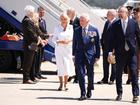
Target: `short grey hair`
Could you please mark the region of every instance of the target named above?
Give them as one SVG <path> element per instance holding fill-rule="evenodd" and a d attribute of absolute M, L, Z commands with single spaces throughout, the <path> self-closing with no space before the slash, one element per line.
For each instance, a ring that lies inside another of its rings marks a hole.
<path fill-rule="evenodd" d="M 27 5 L 24 10 L 25 11 L 25 15 L 27 15 L 27 17 L 30 13 L 34 13 L 35 11 L 35 7 L 34 7 L 31 5 Z"/>
<path fill-rule="evenodd" d="M 110 12 L 115 18 L 117 15 L 117 11 L 114 9 L 109 9 L 108 12 Z"/>
<path fill-rule="evenodd" d="M 89 21 L 90 19 L 90 17 L 88 13 L 83 13 L 79 16 L 82 17 L 87 18 L 85 19 Z"/>

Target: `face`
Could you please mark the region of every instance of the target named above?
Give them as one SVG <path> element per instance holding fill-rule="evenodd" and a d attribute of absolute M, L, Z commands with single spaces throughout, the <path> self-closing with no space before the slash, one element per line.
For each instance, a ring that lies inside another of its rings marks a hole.
<path fill-rule="evenodd" d="M 118 17 L 121 19 L 126 19 L 128 17 L 128 13 L 127 8 L 122 7 L 122 9 L 121 7 L 118 11 Z"/>
<path fill-rule="evenodd" d="M 69 18 L 63 15 L 61 15 L 60 18 L 61 25 L 65 28 L 67 25 L 69 20 L 67 19 Z"/>
<path fill-rule="evenodd" d="M 43 17 L 45 14 L 45 10 L 39 10 L 39 17 Z"/>
<path fill-rule="evenodd" d="M 72 20 L 74 17 L 74 12 L 69 10 L 67 12 L 68 17 Z"/>
<path fill-rule="evenodd" d="M 114 17 L 113 18 L 113 14 L 109 11 L 108 10 L 107 16 L 107 20 L 111 21 Z"/>
<path fill-rule="evenodd" d="M 134 11 L 134 17 L 136 20 L 140 20 L 140 12 L 138 12 Z"/>
<path fill-rule="evenodd" d="M 85 27 L 86 27 L 89 21 L 89 20 L 82 16 L 80 18 L 80 26 Z"/>

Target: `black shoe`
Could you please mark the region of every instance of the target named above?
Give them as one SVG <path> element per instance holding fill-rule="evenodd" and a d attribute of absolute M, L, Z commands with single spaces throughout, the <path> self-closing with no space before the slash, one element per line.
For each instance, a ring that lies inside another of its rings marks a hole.
<path fill-rule="evenodd" d="M 130 84 L 131 82 L 131 80 L 129 78 L 126 82 L 126 84 Z"/>
<path fill-rule="evenodd" d="M 39 82 L 39 79 L 35 77 L 36 78 L 32 79 L 31 80 L 36 83 Z"/>
<path fill-rule="evenodd" d="M 23 80 L 23 84 L 34 84 L 36 83 L 30 80 Z"/>
<path fill-rule="evenodd" d="M 68 82 L 70 82 L 74 77 L 73 76 L 68 78 Z"/>
<path fill-rule="evenodd" d="M 109 84 L 110 85 L 114 84 L 114 81 L 109 81 L 108 85 Z"/>
<path fill-rule="evenodd" d="M 108 81 L 101 81 L 103 80 L 99 81 L 98 80 L 97 84 L 108 84 Z"/>
<path fill-rule="evenodd" d="M 122 99 L 122 95 L 118 95 L 116 98 L 116 101 L 121 101 Z"/>
<path fill-rule="evenodd" d="M 81 97 L 77 99 L 80 101 L 86 100 L 86 97 L 85 96 L 81 96 Z"/>
<path fill-rule="evenodd" d="M 40 79 L 47 79 L 47 77 L 41 76 L 40 75 Z"/>
<path fill-rule="evenodd" d="M 74 79 L 73 83 L 78 83 L 78 80 L 76 79 Z"/>
<path fill-rule="evenodd" d="M 88 97 L 86 98 L 91 98 L 92 94 L 91 90 L 88 90 L 86 96 Z"/>
<path fill-rule="evenodd" d="M 137 103 L 138 99 L 139 100 L 138 96 L 134 96 L 132 102 L 133 103 Z"/>

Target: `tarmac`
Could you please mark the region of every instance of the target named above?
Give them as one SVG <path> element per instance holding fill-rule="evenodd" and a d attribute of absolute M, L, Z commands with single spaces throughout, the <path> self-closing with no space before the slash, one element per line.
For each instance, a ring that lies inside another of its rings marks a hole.
<path fill-rule="evenodd" d="M 116 92 L 116 88 L 115 84 L 112 85 L 104 84 L 101 85 L 95 83 L 98 83 L 96 82 L 102 79 L 102 61 L 100 58 L 100 61 L 96 64 L 95 69 L 95 73 L 94 77 L 95 89 L 92 93 L 92 97 L 89 99 L 82 101 L 77 101 L 80 96 L 80 92 L 79 85 L 72 82 L 72 81 L 68 83 L 68 87 L 69 89 L 68 91 L 62 90 L 64 91 L 57 91 L 59 84 L 58 78 L 56 74 L 57 69 L 55 64 L 53 64 L 49 62 L 43 62 L 41 68 L 43 72 L 43 76 L 47 77 L 47 79 L 43 79 L 41 80 L 36 84 L 22 84 L 22 74 L 20 73 L 0 73 L 0 105 L 134 105 L 134 103 L 132 103 L 132 98 L 131 85 L 126 85 L 125 83 L 127 79 L 127 74 L 123 74 L 123 94 L 122 101 L 115 101 L 116 96 L 117 96 Z M 135 104 L 139 104 L 139 101 L 138 103 Z M 86 81 L 87 83 L 87 78 Z"/>

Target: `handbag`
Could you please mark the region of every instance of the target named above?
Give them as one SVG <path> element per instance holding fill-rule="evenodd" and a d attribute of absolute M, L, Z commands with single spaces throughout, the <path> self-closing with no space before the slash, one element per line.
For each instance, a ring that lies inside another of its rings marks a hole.
<path fill-rule="evenodd" d="M 38 46 L 37 43 L 33 43 L 35 42 L 31 43 L 28 47 L 29 50 L 36 51 L 38 50 Z"/>

